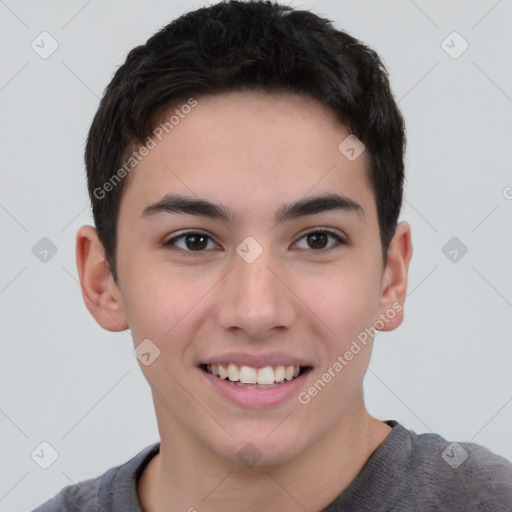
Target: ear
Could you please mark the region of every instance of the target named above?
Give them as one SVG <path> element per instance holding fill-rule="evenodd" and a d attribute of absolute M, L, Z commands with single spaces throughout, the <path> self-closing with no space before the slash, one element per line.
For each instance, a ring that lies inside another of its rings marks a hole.
<path fill-rule="evenodd" d="M 95 229 L 90 226 L 82 226 L 77 233 L 76 246 L 76 259 L 81 288 L 84 301 L 87 308 L 100 326 L 109 331 L 121 331 L 128 328 L 118 287 L 115 283 L 110 272 L 108 263 L 104 255 L 104 249 Z"/>
<path fill-rule="evenodd" d="M 395 233 L 389 246 L 386 267 L 383 274 L 381 299 L 380 302 L 380 317 L 376 320 L 375 329 L 382 331 L 390 331 L 398 327 L 403 322 L 403 306 L 406 295 L 409 264 L 412 256 L 412 249 L 411 228 L 407 222 L 400 222 L 397 226 Z"/>

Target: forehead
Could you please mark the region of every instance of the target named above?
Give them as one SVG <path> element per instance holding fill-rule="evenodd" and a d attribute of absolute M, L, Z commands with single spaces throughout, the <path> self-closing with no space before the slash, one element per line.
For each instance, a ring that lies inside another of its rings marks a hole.
<path fill-rule="evenodd" d="M 141 213 L 148 204 L 153 203 L 169 193 L 183 193 L 231 205 L 238 213 L 256 216 L 264 206 L 291 201 L 309 194 L 337 192 L 365 204 L 364 209 L 374 210 L 374 200 L 367 176 L 367 156 L 364 152 L 354 160 L 349 160 L 339 147 L 349 134 L 346 128 L 337 121 L 333 112 L 325 105 L 308 97 L 293 94 L 244 91 L 199 97 L 177 104 L 162 117 L 151 137 L 154 143 L 132 172 L 121 202 L 121 209 L 128 207 Z"/>

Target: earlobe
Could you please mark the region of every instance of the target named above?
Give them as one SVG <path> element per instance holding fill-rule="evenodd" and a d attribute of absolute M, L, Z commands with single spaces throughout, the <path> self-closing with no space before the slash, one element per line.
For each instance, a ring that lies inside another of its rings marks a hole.
<path fill-rule="evenodd" d="M 76 246 L 76 262 L 84 301 L 87 308 L 100 326 L 107 330 L 116 332 L 129 328 L 124 313 L 119 291 L 112 278 L 108 263 L 105 258 L 102 244 L 98 237 L 96 230 L 90 226 L 82 226 L 77 233 Z"/>
<path fill-rule="evenodd" d="M 394 235 L 388 250 L 388 256 L 386 266 L 383 277 L 379 320 L 376 324 L 377 329 L 383 331 L 389 331 L 398 327 L 403 322 L 403 306 L 406 296 L 409 264 L 412 256 L 412 249 L 411 228 L 407 222 L 400 222 L 397 227 Z"/>

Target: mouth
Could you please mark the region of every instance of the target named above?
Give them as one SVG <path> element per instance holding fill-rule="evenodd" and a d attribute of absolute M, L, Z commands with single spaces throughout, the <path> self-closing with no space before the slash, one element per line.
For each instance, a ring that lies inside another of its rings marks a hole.
<path fill-rule="evenodd" d="M 200 365 L 201 370 L 217 378 L 235 386 L 251 389 L 271 389 L 280 387 L 291 381 L 298 379 L 311 370 L 312 366 L 277 365 L 279 366 L 267 366 L 259 368 L 243 365 L 238 365 L 234 363 L 225 363 L 221 364 L 204 364 Z"/>

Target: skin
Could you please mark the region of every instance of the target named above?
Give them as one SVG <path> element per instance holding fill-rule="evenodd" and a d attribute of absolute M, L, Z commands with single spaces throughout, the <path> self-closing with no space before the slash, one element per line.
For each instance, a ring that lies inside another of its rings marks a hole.
<path fill-rule="evenodd" d="M 375 198 L 365 175 L 366 153 L 351 162 L 337 148 L 348 133 L 328 108 L 314 100 L 296 95 L 236 92 L 197 99 L 199 104 L 137 165 L 123 194 L 118 221 L 118 285 L 111 278 L 101 244 L 93 227 L 83 226 L 77 234 L 77 263 L 85 304 L 98 323 L 108 331 L 131 330 L 135 346 L 148 337 L 162 352 L 152 364 L 140 368 L 151 387 L 161 440 L 161 450 L 144 471 L 137 490 L 144 512 L 241 510 L 248 511 L 318 511 L 327 506 L 348 486 L 390 431 L 390 427 L 367 413 L 361 384 L 371 358 L 371 341 L 305 406 L 294 397 L 276 406 L 251 411 L 227 400 L 206 383 L 198 364 L 222 353 L 266 354 L 279 351 L 305 358 L 313 367 L 301 389 L 307 390 L 349 347 L 359 334 L 405 299 L 408 267 L 412 253 L 410 225 L 399 223 L 383 267 Z M 141 219 L 142 210 L 172 192 L 222 203 L 238 214 L 237 223 L 171 212 Z M 284 203 L 333 191 L 346 196 L 361 205 L 363 212 L 333 210 L 275 224 L 274 215 Z M 162 244 L 183 230 L 199 230 L 210 236 L 208 246 L 195 256 L 182 238 L 177 249 Z M 339 245 L 329 236 L 323 253 L 309 243 L 305 233 L 329 227 L 349 242 Z M 247 264 L 235 250 L 248 235 L 254 238 L 264 250 L 256 260 Z M 243 466 L 236 454 L 248 441 L 256 445 L 262 457 L 254 467 Z M 394 330 L 403 320 L 403 311 L 396 312 L 379 330 Z"/>

